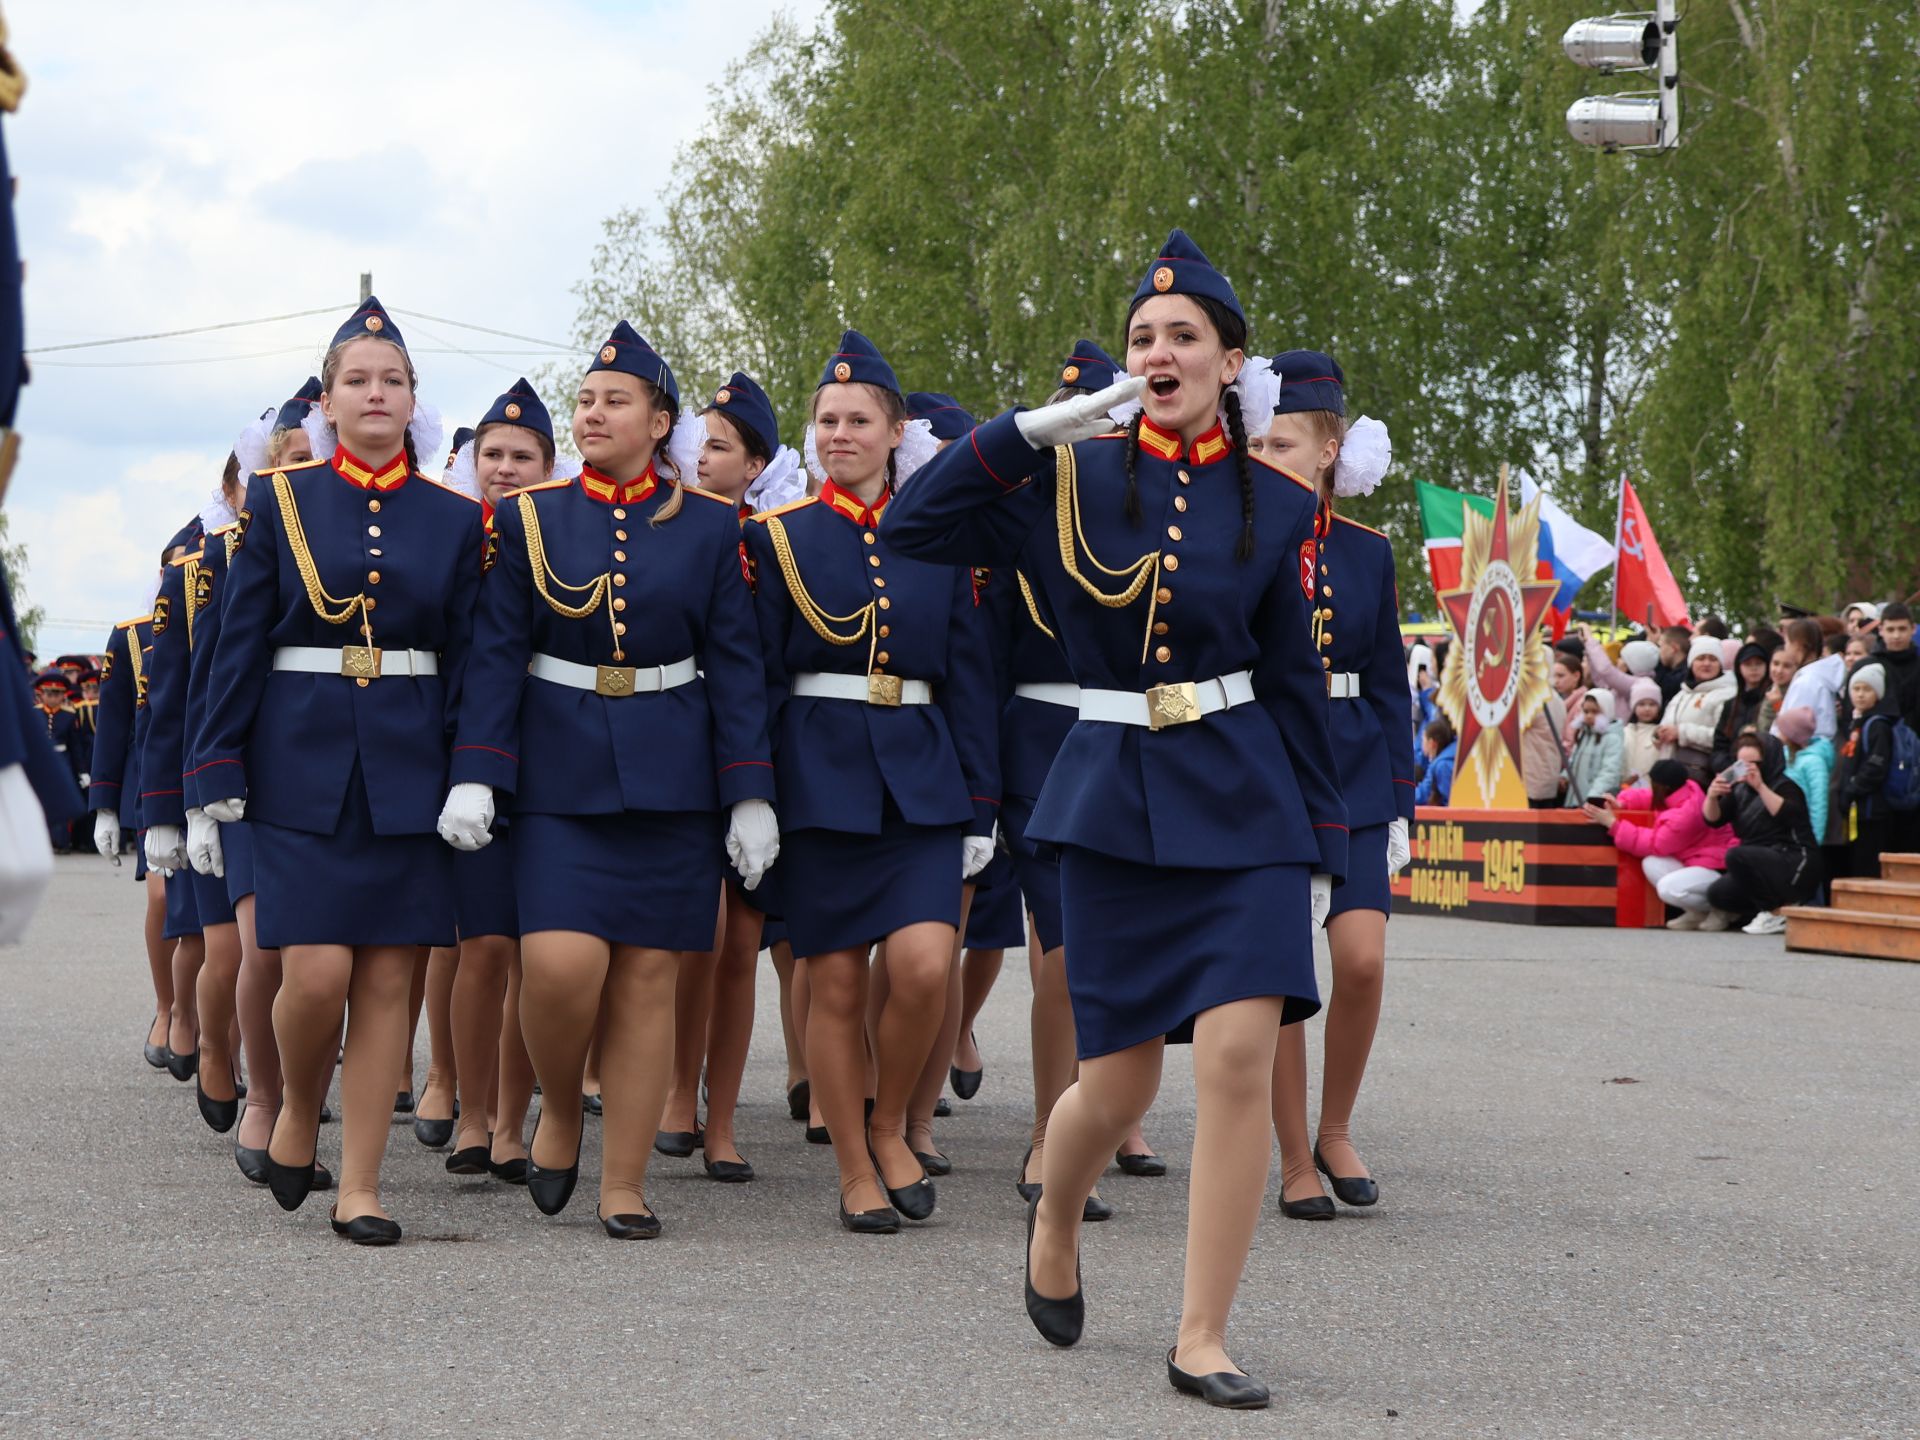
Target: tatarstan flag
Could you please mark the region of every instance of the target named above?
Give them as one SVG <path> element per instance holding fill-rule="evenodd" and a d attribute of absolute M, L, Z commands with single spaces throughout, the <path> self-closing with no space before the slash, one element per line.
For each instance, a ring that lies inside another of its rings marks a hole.
<path fill-rule="evenodd" d="M 1461 579 L 1464 517 L 1468 507 L 1491 523 L 1496 516 L 1493 499 L 1450 490 L 1427 482 L 1415 480 L 1421 522 L 1432 582 L 1436 593 L 1459 589 Z"/>

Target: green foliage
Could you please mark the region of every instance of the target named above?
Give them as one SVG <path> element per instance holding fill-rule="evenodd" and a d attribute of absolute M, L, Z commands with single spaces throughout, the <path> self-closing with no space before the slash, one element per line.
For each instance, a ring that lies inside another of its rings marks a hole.
<path fill-rule="evenodd" d="M 744 367 L 766 383 L 788 434 L 797 438 L 823 357 L 849 324 L 879 342 L 908 388 L 948 390 L 982 414 L 1048 393 L 1058 361 L 1081 334 L 1115 350 L 1131 289 L 1169 227 L 1184 225 L 1237 284 L 1259 353 L 1310 345 L 1342 359 L 1353 405 L 1391 426 L 1398 477 L 1358 509 L 1398 539 L 1406 595 L 1427 593 L 1409 476 L 1487 492 L 1503 459 L 1530 465 L 1577 516 L 1607 534 L 1619 474 L 1632 473 L 1695 605 L 1763 615 L 1776 597 L 1813 605 L 1910 586 L 1920 501 L 1903 468 L 1920 424 L 1915 325 L 1916 17 L 1912 8 L 1861 0 L 1731 0 L 1691 7 L 1681 30 L 1686 143 L 1665 156 L 1594 155 L 1567 139 L 1562 115 L 1575 95 L 1645 87 L 1580 72 L 1559 54 L 1560 31 L 1595 5 L 1491 0 L 1465 21 L 1434 0 L 1044 0 L 1019 6 L 948 0 L 837 0 L 813 32 L 778 21 L 714 91 L 706 130 L 682 153 L 659 205 L 612 216 L 580 294 L 583 352 L 627 314 L 672 358 L 690 400 Z"/>
<path fill-rule="evenodd" d="M 4 510 L 0 510 L 0 578 L 7 586 L 16 608 L 16 621 L 22 645 L 28 650 L 35 650 L 37 630 L 44 619 L 44 609 L 25 605 L 24 581 L 27 570 L 27 559 L 24 545 L 9 542 L 9 518 Z"/>

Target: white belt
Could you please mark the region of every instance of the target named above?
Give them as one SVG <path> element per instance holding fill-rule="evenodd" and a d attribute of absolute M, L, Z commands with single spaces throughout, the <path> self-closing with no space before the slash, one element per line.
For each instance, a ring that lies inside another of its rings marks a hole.
<path fill-rule="evenodd" d="M 881 674 L 857 675 L 823 672 L 805 672 L 792 676 L 790 692 L 796 696 L 850 700 L 890 708 L 902 705 L 926 705 L 932 702 L 931 685 L 926 681 Z"/>
<path fill-rule="evenodd" d="M 698 674 L 696 660 L 691 657 L 658 666 L 632 667 L 580 664 L 542 653 L 535 653 L 529 667 L 529 673 L 536 678 L 613 698 L 643 693 L 657 693 L 691 683 Z"/>
<path fill-rule="evenodd" d="M 1055 682 L 1017 684 L 1014 690 L 1015 696 L 1053 705 L 1078 709 L 1081 703 L 1081 690 L 1076 684 Z"/>
<path fill-rule="evenodd" d="M 1360 699 L 1362 695 L 1359 673 L 1353 672 L 1332 672 L 1327 675 L 1328 693 L 1330 699 Z"/>
<path fill-rule="evenodd" d="M 1255 699 L 1249 671 L 1240 671 L 1211 680 L 1160 685 L 1142 693 L 1127 691 L 1083 689 L 1080 694 L 1079 713 L 1081 719 L 1148 727 L 1154 730 L 1194 721 Z"/>
<path fill-rule="evenodd" d="M 339 648 L 303 646 L 278 647 L 273 653 L 272 670 L 337 675 L 351 678 L 366 679 L 394 676 L 418 677 L 439 674 L 438 656 L 432 652 L 347 646 Z"/>

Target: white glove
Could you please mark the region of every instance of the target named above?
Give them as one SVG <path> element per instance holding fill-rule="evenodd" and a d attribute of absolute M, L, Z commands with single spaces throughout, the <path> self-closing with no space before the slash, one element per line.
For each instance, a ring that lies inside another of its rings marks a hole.
<path fill-rule="evenodd" d="M 1409 825 L 1405 819 L 1397 818 L 1389 823 L 1387 841 L 1387 866 L 1390 879 L 1397 875 L 1411 860 Z"/>
<path fill-rule="evenodd" d="M 1035 450 L 1044 450 L 1110 433 L 1115 425 L 1108 412 L 1115 407 L 1137 400 L 1145 393 L 1148 380 L 1143 376 L 1126 378 L 1096 393 L 1074 397 L 1056 404 L 1018 414 L 1014 423 L 1023 437 Z"/>
<path fill-rule="evenodd" d="M 1310 910 L 1312 923 L 1315 928 L 1324 928 L 1330 914 L 1333 884 L 1331 875 L 1314 873 L 1310 878 Z"/>
<path fill-rule="evenodd" d="M 994 837 L 969 837 L 963 840 L 963 881 L 972 880 L 984 870 L 991 861 L 995 852 L 996 844 Z M 997 834 L 997 821 L 995 828 Z"/>
<path fill-rule="evenodd" d="M 91 784 L 91 778 L 90 774 L 86 772 L 82 772 L 79 777 L 79 785 L 83 793 L 89 789 Z"/>
<path fill-rule="evenodd" d="M 121 826 L 116 812 L 110 809 L 102 809 L 95 812 L 93 833 L 96 847 L 101 855 L 111 858 L 117 866 L 122 836 Z"/>
<path fill-rule="evenodd" d="M 482 783 L 464 782 L 452 786 L 438 820 L 437 829 L 441 837 L 454 848 L 466 852 L 476 852 L 491 843 L 491 826 L 495 817 L 495 805 L 492 787 Z"/>
<path fill-rule="evenodd" d="M 21 939 L 53 875 L 54 863 L 46 817 L 21 764 L 14 764 L 0 771 L 0 944 L 14 944 Z"/>
<path fill-rule="evenodd" d="M 780 850 L 779 830 L 774 809 L 768 802 L 758 799 L 746 799 L 733 804 L 726 839 L 726 853 L 740 875 L 743 888 L 751 892 L 757 887 L 777 858 Z"/>
<path fill-rule="evenodd" d="M 167 878 L 188 866 L 185 837 L 181 827 L 169 825 L 153 825 L 146 832 L 144 844 L 148 867 Z"/>
<path fill-rule="evenodd" d="M 217 800 L 209 803 L 203 809 L 208 818 L 220 823 L 230 823 L 244 819 L 246 801 L 241 796 Z"/>
<path fill-rule="evenodd" d="M 224 877 L 224 859 L 218 824 L 207 816 L 201 808 L 189 808 L 186 812 L 188 858 L 193 870 L 202 875 Z"/>

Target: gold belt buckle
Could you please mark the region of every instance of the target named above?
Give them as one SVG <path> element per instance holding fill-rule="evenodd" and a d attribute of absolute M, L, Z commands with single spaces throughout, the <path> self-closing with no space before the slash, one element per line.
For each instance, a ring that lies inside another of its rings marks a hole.
<path fill-rule="evenodd" d="M 609 697 L 626 697 L 635 693 L 637 667 L 596 665 L 595 694 Z"/>
<path fill-rule="evenodd" d="M 368 646 L 347 646 L 342 649 L 341 675 L 348 678 L 363 679 L 380 678 L 382 671 L 382 649 Z"/>
<path fill-rule="evenodd" d="M 1180 682 L 1152 687 L 1146 693 L 1150 730 L 1157 731 L 1170 726 L 1191 722 L 1201 718 L 1196 682 Z"/>
<path fill-rule="evenodd" d="M 893 708 L 900 706 L 902 702 L 902 677 L 885 674 L 868 674 L 868 704 Z"/>

